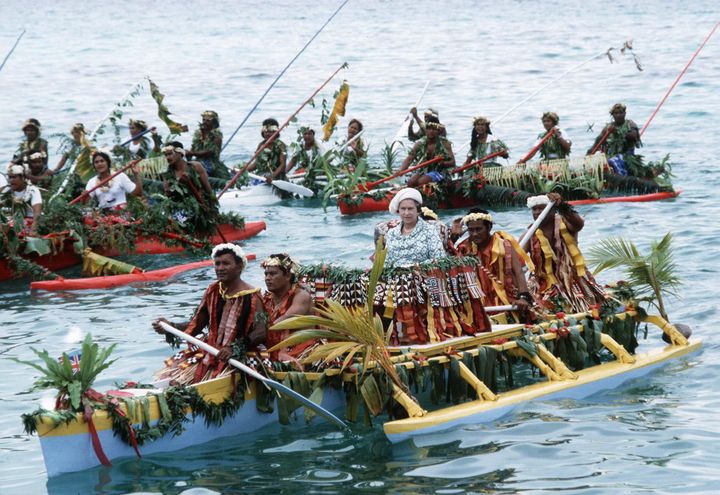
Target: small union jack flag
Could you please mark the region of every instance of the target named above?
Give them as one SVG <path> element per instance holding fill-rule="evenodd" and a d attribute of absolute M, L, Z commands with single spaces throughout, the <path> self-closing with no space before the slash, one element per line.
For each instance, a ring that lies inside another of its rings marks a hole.
<path fill-rule="evenodd" d="M 70 361 L 71 367 L 74 375 L 76 373 L 80 370 L 81 355 L 80 351 L 74 351 L 66 355 Z M 58 360 L 62 365 L 65 356 L 62 356 Z"/>

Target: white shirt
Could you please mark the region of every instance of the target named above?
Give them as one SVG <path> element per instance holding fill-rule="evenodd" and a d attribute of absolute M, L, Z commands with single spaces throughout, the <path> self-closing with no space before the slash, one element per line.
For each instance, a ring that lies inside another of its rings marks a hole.
<path fill-rule="evenodd" d="M 112 208 L 127 203 L 126 195 L 135 191 L 136 185 L 125 173 L 120 173 L 108 183 L 90 193 L 90 196 L 96 198 L 98 202 L 99 208 L 104 209 Z M 85 190 L 93 189 L 99 181 L 97 175 L 88 181 Z"/>
<path fill-rule="evenodd" d="M 13 201 L 19 203 L 25 203 L 26 209 L 25 217 L 29 218 L 33 218 L 34 214 L 32 207 L 36 205 L 41 205 L 43 201 L 39 190 L 35 185 L 28 184 L 23 191 L 12 191 Z"/>

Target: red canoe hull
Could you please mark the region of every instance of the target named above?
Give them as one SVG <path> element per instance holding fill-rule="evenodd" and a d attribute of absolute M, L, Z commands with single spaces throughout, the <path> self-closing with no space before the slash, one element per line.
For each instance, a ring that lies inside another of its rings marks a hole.
<path fill-rule="evenodd" d="M 33 290 L 59 291 L 66 290 L 80 290 L 107 289 L 127 285 L 134 283 L 142 283 L 161 282 L 181 273 L 188 271 L 212 266 L 212 260 L 203 260 L 174 266 L 162 269 L 139 273 L 72 279 L 63 279 L 31 282 L 30 287 Z M 248 260 L 255 260 L 255 254 L 247 254 Z"/>
<path fill-rule="evenodd" d="M 625 202 L 641 202 L 656 201 L 670 199 L 677 197 L 681 193 L 681 189 L 676 191 L 660 192 L 629 196 L 613 196 L 594 199 L 590 199 L 570 201 L 569 203 L 573 205 L 586 205 Z M 368 197 L 364 198 L 361 204 L 355 205 L 351 205 L 347 204 L 342 201 L 337 201 L 341 214 L 346 215 L 383 211 L 387 211 L 394 192 L 388 192 L 384 198 L 378 200 Z M 439 204 L 439 209 L 470 208 L 479 204 L 472 199 L 459 195 L 457 196 L 451 196 L 448 203 Z"/>
<path fill-rule="evenodd" d="M 71 242 L 67 241 L 62 251 L 52 255 L 27 257 L 32 261 L 50 270 L 55 271 L 82 263 L 82 257 L 74 253 Z M 210 238 L 210 243 L 215 244 L 243 240 L 257 235 L 267 227 L 264 221 L 246 222 L 244 228 L 240 229 L 226 224 L 220 226 L 221 236 L 217 234 Z M 140 237 L 136 243 L 136 249 L 133 254 L 164 254 L 184 251 L 184 246 L 168 246 L 161 239 Z M 13 271 L 9 268 L 7 260 L 3 259 L 0 262 L 0 281 L 13 278 Z M 101 250 L 97 253 L 106 256 L 118 256 L 118 252 L 114 250 Z"/>

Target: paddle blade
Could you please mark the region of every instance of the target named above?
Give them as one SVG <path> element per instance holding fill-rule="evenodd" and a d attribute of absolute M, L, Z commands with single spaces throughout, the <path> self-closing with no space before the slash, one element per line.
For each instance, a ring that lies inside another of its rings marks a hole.
<path fill-rule="evenodd" d="M 306 197 L 314 197 L 314 192 L 310 189 L 301 185 L 286 181 L 282 180 L 273 180 L 271 184 L 279 189 L 295 194 Z"/>

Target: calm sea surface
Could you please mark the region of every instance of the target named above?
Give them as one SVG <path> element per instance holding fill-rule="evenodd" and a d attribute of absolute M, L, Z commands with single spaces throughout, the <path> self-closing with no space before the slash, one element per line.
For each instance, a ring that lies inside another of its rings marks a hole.
<path fill-rule="evenodd" d="M 357 438 L 340 435 L 327 425 L 290 431 L 276 427 L 251 436 L 230 439 L 172 454 L 118 462 L 109 470 L 98 469 L 47 481 L 38 439 L 23 434 L 19 417 L 51 394 L 28 391 L 36 374 L 9 358 L 34 359 L 29 347 L 45 348 L 55 355 L 73 348 L 87 331 L 104 344 L 117 343 L 117 361 L 97 383 L 99 389 L 125 378 L 147 380 L 170 350 L 148 327 L 157 316 L 187 318 L 213 275 L 210 270 L 195 271 L 167 284 L 70 294 L 29 293 L 27 281 L 0 284 L 0 494 L 76 493 L 522 493 L 717 493 L 720 459 L 719 349 L 714 335 L 718 308 L 718 162 L 720 116 L 720 33 L 704 49 L 645 134 L 643 154 L 654 161 L 671 152 L 676 186 L 684 190 L 676 201 L 584 207 L 583 249 L 612 234 L 632 238 L 642 248 L 672 230 L 679 271 L 685 283 L 682 300 L 670 300 L 669 311 L 674 321 L 688 323 L 705 342 L 703 354 L 672 364 L 657 374 L 584 401 L 533 402 L 493 424 L 470 427 L 413 444 L 389 445 L 379 428 L 356 427 Z M 684 2 L 385 2 L 352 0 L 279 82 L 229 147 L 225 158 L 246 158 L 259 140 L 259 123 L 269 115 L 284 120 L 343 61 L 351 66 L 342 75 L 351 87 L 347 118 L 361 118 L 374 156 L 393 135 L 427 80 L 431 83 L 421 106 L 437 108 L 457 149 L 468 140 L 472 116 L 481 114 L 495 120 L 525 97 L 566 70 L 630 38 L 644 70 L 638 73 L 630 56 L 612 64 L 603 56 L 564 77 L 492 127 L 517 159 L 529 149 L 540 129 L 540 113 L 554 109 L 581 154 L 605 121 L 609 107 L 618 100 L 628 104 L 628 117 L 643 125 L 684 64 L 720 17 L 720 5 L 711 1 Z M 20 124 L 31 116 L 42 121 L 45 136 L 68 131 L 75 121 L 92 128 L 121 97 L 148 75 L 158 84 L 176 118 L 194 127 L 202 110 L 217 109 L 227 138 L 279 71 L 339 4 L 335 2 L 89 2 L 26 2 L 7 0 L 0 3 L 0 57 L 4 57 L 22 28 L 28 32 L 0 74 L 0 154 L 6 162 L 21 139 Z M 367 267 L 374 224 L 387 214 L 341 218 L 337 210 L 293 202 L 244 210 L 247 219 L 265 219 L 269 229 L 244 245 L 259 256 L 286 250 L 306 263 L 324 259 Z M 497 211 L 497 227 L 517 233 L 530 221 L 527 210 Z M 148 91 L 143 91 L 125 116 L 158 123 Z M 320 106 L 304 110 L 299 121 L 319 123 Z M 176 260 L 161 256 L 141 263 L 158 268 Z M 247 274 L 252 283 L 263 283 L 256 263 Z M 56 163 L 59 138 L 51 138 L 51 163 Z M 338 77 L 323 94 L 330 97 L 341 81 Z M 460 212 L 442 212 L 443 220 Z"/>

